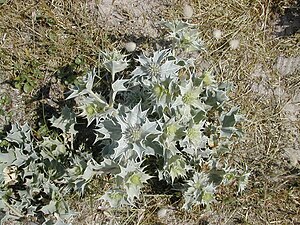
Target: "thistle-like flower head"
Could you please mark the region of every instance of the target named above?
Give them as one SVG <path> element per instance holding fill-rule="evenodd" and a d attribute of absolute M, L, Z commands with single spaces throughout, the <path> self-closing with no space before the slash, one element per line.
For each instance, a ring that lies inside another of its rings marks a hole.
<path fill-rule="evenodd" d="M 108 52 L 102 52 L 102 57 L 104 58 L 103 63 L 104 67 L 112 74 L 112 81 L 115 81 L 115 74 L 124 70 L 127 68 L 128 64 L 127 60 L 125 59 L 126 55 L 122 55 L 120 52 L 115 50 L 116 51 Z"/>
<path fill-rule="evenodd" d="M 115 115 L 115 117 L 103 122 L 97 125 L 101 128 L 97 131 L 105 136 L 103 139 L 108 138 L 116 143 L 113 149 L 113 153 L 112 157 L 115 159 L 119 159 L 123 158 L 127 159 L 130 157 L 137 157 L 141 160 L 144 155 L 154 155 L 155 151 L 150 146 L 155 140 L 161 132 L 157 128 L 159 123 L 150 121 L 147 117 L 147 111 L 142 111 L 140 102 L 132 110 L 124 106 L 120 106 L 118 110 L 119 114 Z"/>
<path fill-rule="evenodd" d="M 200 95 L 204 90 L 201 84 L 199 86 L 194 84 L 193 80 L 189 78 L 189 80 L 181 82 L 179 86 L 180 91 L 180 95 L 177 96 L 172 106 L 173 108 L 177 108 L 182 115 L 185 115 L 185 117 L 192 117 L 192 110 L 196 108 L 196 111 L 201 111 L 205 112 L 207 110 L 207 106 L 204 102 L 200 96 Z"/>
<path fill-rule="evenodd" d="M 78 115 L 87 118 L 88 122 L 88 126 L 96 119 L 102 118 L 109 114 L 111 111 L 109 108 L 108 104 L 104 104 L 101 102 L 95 100 L 94 98 L 87 97 L 85 98 L 81 98 L 80 104 L 82 104 L 78 107 L 81 111 L 81 114 Z"/>
<path fill-rule="evenodd" d="M 140 192 L 144 185 L 144 183 L 148 183 L 146 181 L 152 177 L 150 176 L 144 172 L 142 167 L 141 166 L 141 162 L 135 163 L 132 161 L 128 161 L 126 167 L 121 167 L 121 173 L 117 176 L 121 177 L 124 183 L 125 188 L 127 192 L 129 202 L 133 202 L 133 201 L 135 197 L 139 198 Z"/>
<path fill-rule="evenodd" d="M 170 51 L 171 50 L 166 49 L 168 50 L 163 50 L 155 52 L 153 56 L 154 57 L 146 57 L 144 54 L 140 55 L 138 61 L 140 64 L 133 72 L 133 79 L 136 79 L 145 80 L 142 78 L 147 77 L 148 80 L 153 81 L 163 81 L 167 79 L 168 78 L 175 78 L 177 71 L 181 68 L 178 64 L 177 66 L 175 59 L 171 56 Z"/>

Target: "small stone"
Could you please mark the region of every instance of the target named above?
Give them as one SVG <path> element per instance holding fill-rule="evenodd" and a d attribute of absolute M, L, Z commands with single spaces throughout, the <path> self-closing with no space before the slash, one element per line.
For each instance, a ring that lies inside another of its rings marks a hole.
<path fill-rule="evenodd" d="M 184 5 L 183 10 L 183 14 L 184 18 L 189 19 L 193 16 L 193 12 L 194 12 L 193 8 L 189 5 Z"/>
<path fill-rule="evenodd" d="M 132 52 L 135 51 L 136 47 L 136 43 L 132 42 L 129 42 L 125 44 L 125 48 L 128 52 Z"/>
<path fill-rule="evenodd" d="M 222 31 L 218 29 L 215 29 L 213 32 L 213 34 L 214 38 L 218 40 L 221 39 L 222 35 Z"/>
<path fill-rule="evenodd" d="M 276 87 L 274 91 L 274 95 L 281 98 L 284 96 L 285 92 L 283 88 L 281 87 Z"/>
<path fill-rule="evenodd" d="M 238 48 L 239 48 L 240 42 L 239 40 L 235 39 L 234 39 L 230 41 L 229 44 L 230 48 L 234 50 Z"/>
<path fill-rule="evenodd" d="M 168 212 L 168 209 L 164 208 L 162 208 L 158 210 L 157 215 L 159 218 L 163 218 L 167 216 Z"/>

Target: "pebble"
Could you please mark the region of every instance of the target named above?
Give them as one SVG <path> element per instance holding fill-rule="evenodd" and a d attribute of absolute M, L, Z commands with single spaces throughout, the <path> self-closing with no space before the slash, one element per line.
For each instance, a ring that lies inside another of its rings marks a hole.
<path fill-rule="evenodd" d="M 184 5 L 183 10 L 183 14 L 184 18 L 189 19 L 193 16 L 194 11 L 193 8 L 189 5 Z"/>
<path fill-rule="evenodd" d="M 132 52 L 135 51 L 136 47 L 136 43 L 132 42 L 129 42 L 125 44 L 125 48 L 128 52 Z"/>
<path fill-rule="evenodd" d="M 230 48 L 234 50 L 239 48 L 240 42 L 239 40 L 235 39 L 234 39 L 230 41 L 229 44 Z"/>

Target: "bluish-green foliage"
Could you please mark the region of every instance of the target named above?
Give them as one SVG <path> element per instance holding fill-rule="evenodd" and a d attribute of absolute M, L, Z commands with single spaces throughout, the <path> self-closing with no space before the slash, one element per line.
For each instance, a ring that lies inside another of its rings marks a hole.
<path fill-rule="evenodd" d="M 102 53 L 103 65 L 111 76 L 107 79 L 95 70 L 88 73 L 81 83 L 72 89 L 68 99 L 75 99 L 80 113 L 76 114 L 69 107 L 64 107 L 60 117 L 50 119 L 51 124 L 60 131 L 60 135 L 44 137 L 39 141 L 34 138 L 28 125 L 14 125 L 6 137 L 7 145 L 2 147 L 0 155 L 0 173 L 1 200 L 0 207 L 3 213 L 2 221 L 10 217 L 21 218 L 29 216 L 40 217 L 42 222 L 49 224 L 52 221 L 44 219 L 49 215 L 54 215 L 59 218 L 57 223 L 62 224 L 61 218 L 72 215 L 64 196 L 72 191 L 76 191 L 83 195 L 89 182 L 96 177 L 109 174 L 111 178 L 111 188 L 105 192 L 101 199 L 108 202 L 111 207 L 121 207 L 125 205 L 134 205 L 143 192 L 143 188 L 154 178 L 165 181 L 172 186 L 181 187 L 184 202 L 182 206 L 186 211 L 199 204 L 208 206 L 215 201 L 215 194 L 219 186 L 237 183 L 238 191 L 243 191 L 249 175 L 227 165 L 226 160 L 226 153 L 230 152 L 231 140 L 239 137 L 243 134 L 236 125 L 242 120 L 238 107 L 231 107 L 228 103 L 227 93 L 232 89 L 229 83 L 217 83 L 214 71 L 198 71 L 192 58 L 185 59 L 183 51 L 201 50 L 204 48 L 196 30 L 187 23 L 181 22 L 169 23 L 165 26 L 171 29 L 170 36 L 174 46 L 170 49 L 159 50 L 150 55 L 141 54 L 137 60 L 138 65 L 134 68 L 129 77 L 123 78 L 130 68 L 130 62 L 120 52 Z M 95 136 L 93 147 L 97 150 L 96 159 L 86 142 L 76 146 L 74 142 L 80 133 L 76 128 L 78 117 L 84 117 L 87 121 L 86 125 Z M 105 90 L 97 89 L 95 79 L 101 83 L 104 79 L 108 85 Z M 147 164 L 150 157 L 153 165 Z"/>

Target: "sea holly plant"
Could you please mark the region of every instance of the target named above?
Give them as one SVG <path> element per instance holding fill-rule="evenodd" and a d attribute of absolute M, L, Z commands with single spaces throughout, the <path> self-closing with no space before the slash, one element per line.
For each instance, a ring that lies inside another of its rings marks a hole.
<path fill-rule="evenodd" d="M 115 50 L 111 52 L 102 52 L 103 64 L 106 69 L 110 72 L 112 78 L 110 79 L 113 81 L 115 81 L 115 77 L 116 73 L 121 72 L 127 68 L 128 64 L 127 60 L 125 59 L 126 55 L 123 55 L 118 51 Z"/>
<path fill-rule="evenodd" d="M 199 32 L 195 25 L 182 21 L 163 21 L 162 24 L 164 27 L 168 29 L 169 34 L 169 38 L 171 38 L 173 43 L 173 50 L 178 49 L 182 49 L 190 52 L 191 51 L 205 51 L 204 44 L 202 40 L 200 38 Z"/>
<path fill-rule="evenodd" d="M 214 70 L 198 71 L 197 62 L 191 58 L 185 58 L 185 51 L 202 51 L 203 45 L 194 26 L 184 22 L 165 22 L 166 27 L 170 29 L 169 37 L 174 39 L 172 47 L 158 50 L 151 54 L 142 53 L 136 60 L 137 65 L 129 75 L 130 64 L 129 55 L 123 55 L 117 51 L 100 53 L 101 63 L 106 71 L 93 69 L 70 90 L 67 100 L 75 99 L 75 108 L 64 107 L 59 117 L 53 116 L 49 121 L 53 133 L 39 139 L 28 125 L 13 125 L 11 131 L 5 137 L 5 145 L 1 145 L 0 160 L 0 196 L 2 200 L 0 204 L 2 219 L 37 217 L 40 223 L 49 224 L 56 223 L 49 218 L 56 217 L 58 225 L 73 214 L 63 196 L 77 191 L 83 197 L 92 180 L 101 177 L 109 177 L 109 187 L 100 199 L 111 207 L 136 206 L 146 187 L 162 180 L 175 189 L 182 191 L 182 209 L 189 210 L 196 205 L 209 206 L 215 202 L 215 194 L 222 185 L 234 185 L 238 193 L 244 191 L 250 175 L 248 171 L 242 171 L 230 166 L 225 157 L 230 153 L 232 143 L 242 136 L 240 123 L 243 118 L 239 113 L 239 108 L 229 104 L 228 92 L 232 90 L 232 85 L 226 82 L 218 83 Z"/>

